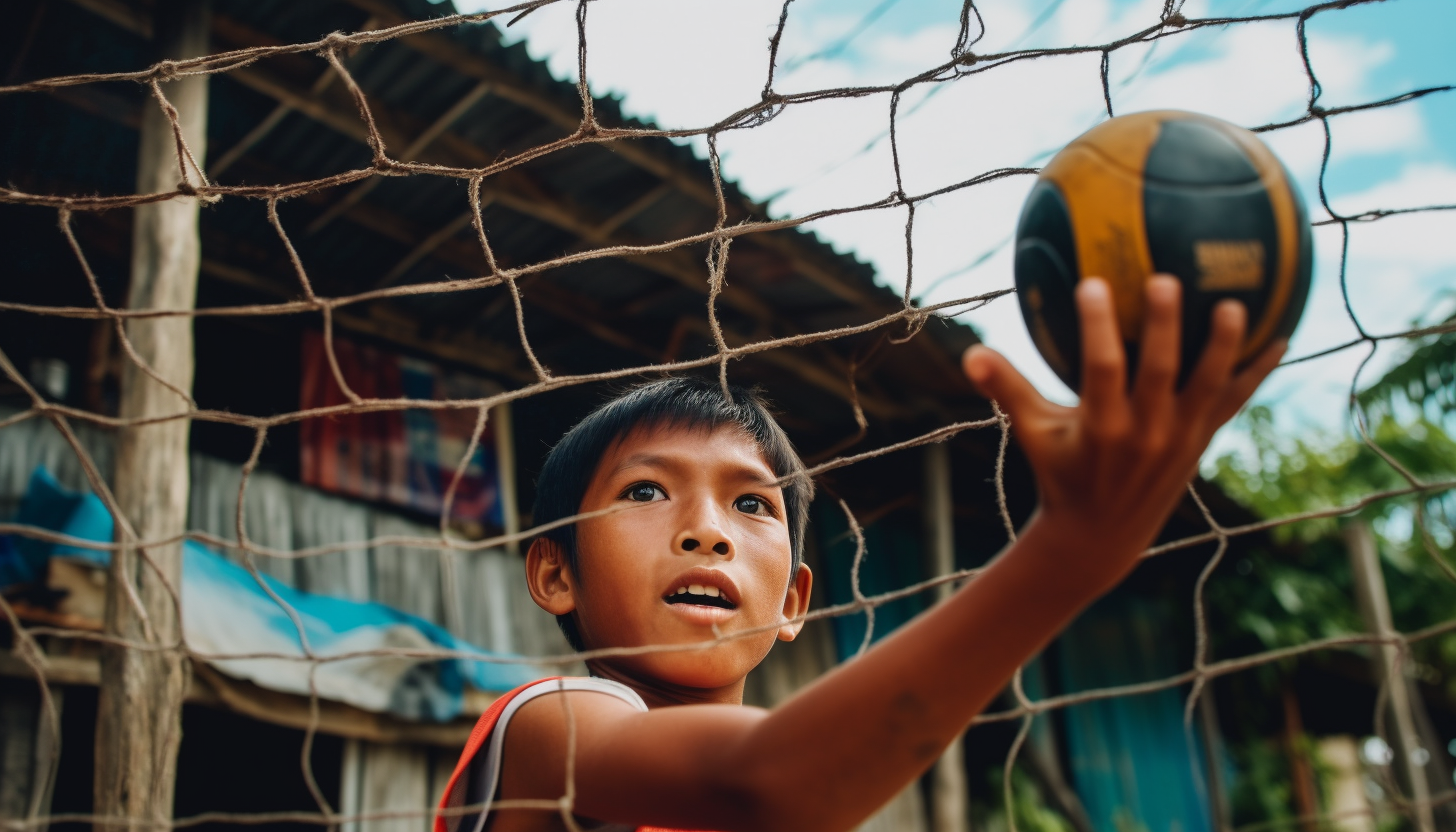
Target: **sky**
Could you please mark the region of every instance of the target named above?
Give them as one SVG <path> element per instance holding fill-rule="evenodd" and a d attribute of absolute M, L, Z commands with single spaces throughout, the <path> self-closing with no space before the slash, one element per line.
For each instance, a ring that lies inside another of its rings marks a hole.
<path fill-rule="evenodd" d="M 595 93 L 618 96 L 627 112 L 669 128 L 700 128 L 759 100 L 781 0 L 599 0 L 588 7 L 588 79 Z M 1026 61 L 939 85 L 921 85 L 902 97 L 898 130 L 906 191 L 926 192 L 998 167 L 1039 165 L 1074 137 L 1105 119 L 1097 54 Z M 1110 68 L 1113 108 L 1118 114 L 1165 107 L 1201 111 L 1248 127 L 1301 115 L 1308 89 L 1291 20 L 1201 30 L 1113 52 Z M 778 218 L 877 200 L 893 191 L 886 95 L 794 105 L 763 126 L 726 133 L 718 139 L 725 174 Z M 946 61 L 958 35 L 959 0 L 795 0 L 781 44 L 774 89 L 783 93 L 897 82 Z M 1326 185 L 1331 204 L 1341 213 L 1456 202 L 1456 91 L 1332 120 L 1333 150 Z M 1456 1 L 1389 0 L 1315 16 L 1309 24 L 1310 54 L 1328 107 L 1379 99 L 1421 87 L 1456 84 L 1456 58 L 1448 34 L 1456 29 Z M 1390 218 L 1351 227 L 1348 280 L 1352 303 L 1367 332 L 1393 332 L 1446 316 L 1456 305 L 1456 211 Z M 1022 176 L 947 194 L 919 205 L 914 232 L 914 293 L 924 304 L 1013 286 L 1010 239 L 1032 177 Z M 982 0 L 986 32 L 974 52 L 1108 42 L 1157 22 L 1162 0 Z M 1273 406 L 1281 431 L 1343 430 L 1346 396 L 1364 347 L 1277 371 L 1255 398 Z M 818 220 L 805 229 L 874 265 L 880 281 L 900 292 L 906 283 L 905 209 L 901 207 Z M 1289 355 L 1306 355 L 1356 336 L 1339 292 L 1339 226 L 1315 228 L 1316 264 L 1312 293 Z M 961 316 L 1055 400 L 1075 401 L 1033 349 L 1013 297 Z M 578 72 L 574 2 L 541 8 L 505 31 L 560 78 L 573 80 Z M 1264 135 L 1293 173 L 1316 219 L 1325 215 L 1316 190 L 1324 133 L 1316 123 Z M 1304 6 L 1289 0 L 1188 0 L 1182 11 L 1189 17 L 1272 13 Z M 1405 348 L 1399 341 L 1382 347 L 1362 378 L 1372 379 Z M 1235 430 L 1215 441 L 1215 453 L 1240 445 Z M 455 0 L 462 12 L 490 8 L 478 0 Z"/>

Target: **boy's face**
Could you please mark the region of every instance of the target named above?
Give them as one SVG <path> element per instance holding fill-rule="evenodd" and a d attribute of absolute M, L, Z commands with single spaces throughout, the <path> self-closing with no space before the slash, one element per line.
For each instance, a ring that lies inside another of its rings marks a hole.
<path fill-rule="evenodd" d="M 807 608 L 811 577 L 806 567 L 790 578 L 792 556 L 782 489 L 774 484 L 777 478 L 752 438 L 735 425 L 711 430 L 666 426 L 635 429 L 610 448 L 600 462 L 580 506 L 583 513 L 616 507 L 620 510 L 578 523 L 578 575 L 552 564 L 552 544 L 534 544 L 527 567 L 536 601 L 555 615 L 574 611 L 585 648 L 701 643 L 723 634 L 764 627 L 763 632 L 722 642 L 706 650 L 655 653 L 608 660 L 604 663 L 648 684 L 713 689 L 735 686 L 766 655 L 775 638 L 793 639 L 800 626 L 784 623 Z"/>

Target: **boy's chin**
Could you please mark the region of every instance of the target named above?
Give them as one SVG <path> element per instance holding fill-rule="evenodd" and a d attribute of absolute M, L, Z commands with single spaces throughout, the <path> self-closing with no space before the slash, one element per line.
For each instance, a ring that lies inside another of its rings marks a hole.
<path fill-rule="evenodd" d="M 723 655 L 712 655 L 716 650 L 706 653 L 696 652 L 686 655 L 661 657 L 647 670 L 659 681 L 674 687 L 704 690 L 716 690 L 740 684 L 757 663 L 738 653 L 730 655 L 725 650 Z"/>
<path fill-rule="evenodd" d="M 633 659 L 634 675 L 645 675 L 657 682 L 675 687 L 710 690 L 729 687 L 740 683 L 762 660 L 774 643 L 774 633 L 769 632 L 728 640 L 707 648 L 646 654 Z M 675 641 L 680 644 L 696 644 L 712 639 L 710 634 L 706 637 Z"/>

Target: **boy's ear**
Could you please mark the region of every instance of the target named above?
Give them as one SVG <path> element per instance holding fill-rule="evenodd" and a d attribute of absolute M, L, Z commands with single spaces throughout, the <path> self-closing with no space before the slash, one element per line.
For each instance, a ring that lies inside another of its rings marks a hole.
<path fill-rule="evenodd" d="M 544 537 L 538 537 L 531 543 L 526 556 L 526 575 L 529 590 L 534 602 L 544 610 L 556 616 L 567 615 L 575 610 L 574 581 L 565 559 L 563 550 L 556 542 Z"/>
<path fill-rule="evenodd" d="M 808 566 L 801 563 L 794 578 L 787 591 L 783 609 L 783 615 L 787 622 L 779 628 L 777 638 L 782 641 L 793 641 L 801 630 L 804 622 L 795 620 L 808 611 L 813 581 L 812 572 Z"/>

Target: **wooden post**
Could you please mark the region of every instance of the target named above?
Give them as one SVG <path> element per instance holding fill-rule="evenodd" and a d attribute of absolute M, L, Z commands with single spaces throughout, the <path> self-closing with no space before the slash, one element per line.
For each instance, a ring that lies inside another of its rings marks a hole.
<path fill-rule="evenodd" d="M 1281 700 L 1284 718 L 1284 731 L 1283 744 L 1289 768 L 1294 806 L 1299 821 L 1298 826 L 1299 832 L 1318 832 L 1319 800 L 1314 770 L 1306 750 L 1302 746 L 1305 734 L 1299 702 L 1291 681 L 1286 680 L 1281 692 Z"/>
<path fill-rule="evenodd" d="M 1203 690 L 1197 705 L 1204 741 L 1204 755 L 1210 812 L 1215 832 L 1226 832 L 1232 828 L 1232 813 L 1223 771 L 1223 740 L 1218 718 L 1211 679 Z"/>
<path fill-rule="evenodd" d="M 181 736 L 181 709 L 189 672 L 180 651 L 136 649 L 109 644 L 102 651 L 96 739 L 94 809 L 96 815 L 127 819 L 115 824 L 98 824 L 98 830 L 162 828 L 171 819 L 177 752 Z M 140 540 L 166 538 L 184 531 L 189 491 L 188 421 L 184 419 L 124 429 L 119 433 L 113 487 L 119 507 Z M 196 198 L 181 197 L 135 208 L 129 308 L 193 308 L 201 257 Z M 181 624 L 171 589 L 181 592 L 181 544 L 119 550 L 112 558 L 105 619 L 106 634 L 115 638 L 169 646 L 179 640 Z M 188 316 L 129 320 L 125 330 L 139 357 L 171 385 L 190 392 L 194 369 L 192 321 Z M 154 5 L 154 36 L 160 58 L 183 58 L 207 54 L 210 5 L 204 0 L 161 0 Z M 140 193 L 173 191 L 181 180 L 172 125 L 155 101 L 144 110 L 140 133 L 137 186 Z M 122 373 L 120 416 L 131 419 L 185 412 L 188 402 L 127 360 Z M 208 85 L 203 75 L 164 83 L 161 88 L 178 112 L 183 136 L 200 165 L 205 149 Z M 118 541 L 128 542 L 119 526 Z"/>
<path fill-rule="evenodd" d="M 37 821 L 37 825 L 31 827 L 32 832 L 46 832 L 49 825 L 38 820 L 50 812 L 56 766 L 60 752 L 59 737 L 52 729 L 42 691 L 31 679 L 0 679 L 0 819 Z M 50 687 L 49 695 L 57 717 L 63 708 L 65 688 Z"/>
<path fill-rule="evenodd" d="M 517 488 L 512 415 L 510 402 L 505 402 L 494 407 L 490 415 L 494 437 L 499 480 L 498 484 L 503 520 L 503 533 L 514 534 L 520 531 L 520 519 Z M 506 545 L 506 550 L 513 554 L 519 554 L 520 549 L 518 541 Z"/>
<path fill-rule="evenodd" d="M 1396 748 L 1394 761 L 1405 777 L 1410 799 L 1416 803 L 1413 818 L 1418 832 L 1434 832 L 1435 828 L 1428 783 L 1423 763 L 1418 759 L 1421 743 L 1413 713 L 1410 690 L 1400 663 L 1400 649 L 1396 644 L 1386 643 L 1378 646 L 1375 655 L 1376 677 L 1387 687 Z M 1367 520 L 1359 520 L 1345 525 L 1342 531 L 1348 547 L 1357 602 L 1368 631 L 1383 638 L 1396 635 L 1374 534 Z"/>
<path fill-rule="evenodd" d="M 943 443 L 933 443 L 924 447 L 924 484 L 922 508 L 924 523 L 927 571 L 933 575 L 947 574 L 955 570 L 953 507 L 948 447 Z M 930 810 L 932 832 L 969 832 L 969 800 L 962 741 L 959 736 L 944 752 L 931 771 Z M 955 587 L 948 583 L 936 588 L 937 601 L 950 597 Z"/>

